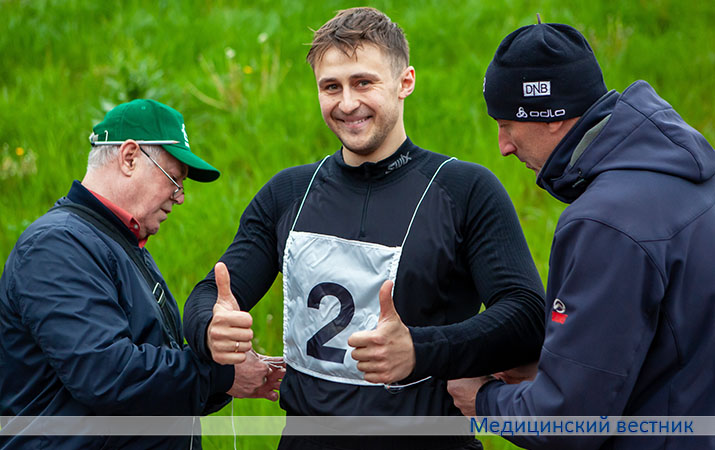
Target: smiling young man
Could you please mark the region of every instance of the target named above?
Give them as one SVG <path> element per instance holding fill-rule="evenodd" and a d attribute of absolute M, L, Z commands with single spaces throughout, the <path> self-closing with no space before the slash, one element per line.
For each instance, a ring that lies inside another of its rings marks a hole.
<path fill-rule="evenodd" d="M 34 436 L 23 428 L 23 416 L 194 416 L 213 412 L 227 403 L 230 396 L 272 396 L 263 386 L 276 387 L 266 365 L 253 359 L 234 368 L 201 359 L 183 343 L 179 311 L 166 283 L 145 246 L 149 236 L 156 234 L 175 206 L 183 205 L 185 178 L 208 183 L 218 178 L 220 172 L 191 152 L 181 113 L 156 101 L 140 99 L 116 106 L 94 129 L 87 171 L 82 182 L 74 181 L 68 194 L 23 232 L 7 260 L 0 282 L 0 408 L 3 430 L 15 430 L 15 435 L 0 437 L 0 448 L 164 449 L 201 448 L 200 436 L 106 436 L 83 433 L 79 426 L 61 431 L 78 435 L 48 436 L 42 417 L 35 421 Z M 235 313 L 244 352 L 251 346 L 250 316 L 246 313 Z M 114 427 L 121 434 L 131 430 Z"/>
<path fill-rule="evenodd" d="M 446 373 L 463 377 L 465 369 L 477 365 L 480 374 L 492 373 L 536 360 L 543 334 L 543 290 L 509 197 L 488 169 L 421 149 L 408 139 L 403 122 L 404 103 L 415 87 L 415 69 L 409 65 L 409 48 L 401 29 L 381 12 L 369 7 L 341 11 L 316 32 L 307 59 L 315 74 L 322 117 L 343 145 L 320 162 L 287 169 L 277 174 L 258 192 L 241 217 L 237 235 L 221 259 L 231 271 L 231 288 L 243 311 L 255 306 L 281 271 L 284 277 L 284 352 L 288 367 L 281 389 L 281 405 L 289 416 L 442 416 L 459 414 L 446 390 Z M 189 344 L 201 354 L 221 359 L 231 341 L 223 336 L 226 323 L 231 322 L 213 308 L 217 290 L 213 272 L 193 290 L 185 308 L 185 328 Z M 481 445 L 470 436 L 282 437 L 280 448 L 313 449 L 478 449 Z M 488 306 L 484 314 L 478 314 L 481 304 Z M 394 304 L 390 290 L 394 281 Z"/>
<path fill-rule="evenodd" d="M 341 141 L 347 151 L 342 155 L 348 165 L 357 166 L 365 162 L 378 162 L 388 157 L 407 139 L 403 121 L 404 99 L 412 93 L 415 83 L 415 72 L 413 66 L 407 66 L 407 55 L 402 58 L 385 56 L 385 51 L 373 44 L 367 43 L 355 49 L 353 53 L 348 53 L 334 46 L 326 49 L 318 59 L 313 52 L 309 56 L 316 78 L 322 115 L 326 123 Z"/>

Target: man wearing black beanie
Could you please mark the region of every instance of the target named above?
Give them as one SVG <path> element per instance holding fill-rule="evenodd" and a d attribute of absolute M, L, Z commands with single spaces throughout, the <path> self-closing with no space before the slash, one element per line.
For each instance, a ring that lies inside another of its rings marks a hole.
<path fill-rule="evenodd" d="M 489 115 L 499 123 L 499 149 L 504 156 L 513 154 L 537 173 L 537 184 L 558 199 L 569 204 L 559 219 L 552 246 L 547 294 L 547 328 L 535 380 L 511 385 L 488 378 L 461 380 L 449 388 L 464 415 L 495 416 L 561 416 L 563 420 L 551 420 L 557 435 L 504 436 L 527 449 L 655 449 L 715 449 L 714 436 L 694 436 L 698 425 L 680 419 L 715 415 L 715 327 L 715 289 L 711 269 L 715 263 L 715 151 L 702 135 L 686 123 L 645 81 L 636 81 L 622 93 L 606 90 L 599 66 L 587 41 L 576 29 L 563 24 L 540 24 L 520 28 L 504 38 L 486 72 L 484 92 Z M 607 421 L 569 421 L 562 416 L 624 416 L 624 429 L 600 427 Z M 579 437 L 565 437 L 582 431 Z"/>

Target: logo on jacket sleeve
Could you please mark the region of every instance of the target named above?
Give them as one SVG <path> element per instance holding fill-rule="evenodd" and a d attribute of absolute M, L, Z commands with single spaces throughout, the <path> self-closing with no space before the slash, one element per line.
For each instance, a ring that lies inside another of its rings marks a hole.
<path fill-rule="evenodd" d="M 563 324 L 568 316 L 565 312 L 566 312 L 566 308 L 565 304 L 558 298 L 554 300 L 551 316 L 551 321 Z"/>

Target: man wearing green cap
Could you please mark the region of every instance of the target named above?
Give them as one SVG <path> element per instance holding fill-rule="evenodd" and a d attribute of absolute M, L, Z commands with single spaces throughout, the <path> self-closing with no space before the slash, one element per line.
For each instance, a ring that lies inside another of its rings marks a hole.
<path fill-rule="evenodd" d="M 193 416 L 210 413 L 225 405 L 232 396 L 275 398 L 280 369 L 274 370 L 250 351 L 251 316 L 234 308 L 236 364 L 223 366 L 201 359 L 185 345 L 177 305 L 144 243 L 156 232 L 175 206 L 183 204 L 185 178 L 206 182 L 219 178 L 219 171 L 191 152 L 183 118 L 176 110 L 152 100 L 135 100 L 113 108 L 93 130 L 87 172 L 82 182 L 75 181 L 66 197 L 61 198 L 51 210 L 29 226 L 20 237 L 6 262 L 0 284 L 0 409 L 3 431 L 15 429 L 17 433 L 0 439 L 0 448 L 200 448 L 200 437 L 159 436 L 167 431 L 147 425 L 149 433 L 158 436 L 105 436 L 100 430 L 104 422 L 95 422 L 86 429 L 74 428 L 56 434 L 77 433 L 72 436 L 32 436 L 20 416 Z M 39 417 L 35 425 L 45 434 L 45 422 Z M 112 434 L 135 432 L 118 427 Z M 232 298 L 224 295 L 222 301 L 230 307 Z"/>

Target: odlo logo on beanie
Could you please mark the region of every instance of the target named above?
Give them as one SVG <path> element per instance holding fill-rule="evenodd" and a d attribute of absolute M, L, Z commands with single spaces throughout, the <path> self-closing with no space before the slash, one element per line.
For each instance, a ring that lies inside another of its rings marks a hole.
<path fill-rule="evenodd" d="M 593 104 L 607 92 L 600 67 L 585 37 L 577 30 L 567 25 L 552 23 L 540 23 L 519 28 L 503 39 L 486 71 L 483 91 L 488 113 L 494 119 L 549 122 L 568 119 L 582 115 Z"/>

